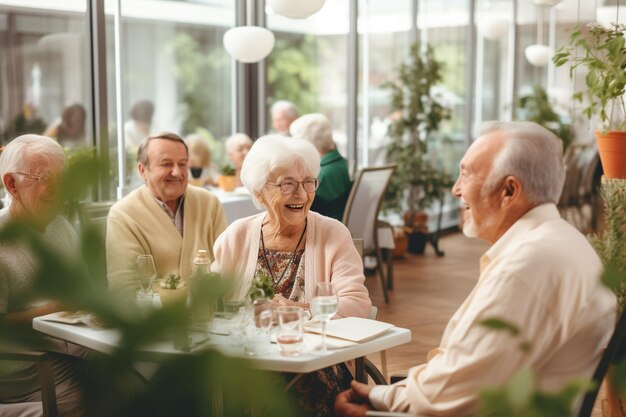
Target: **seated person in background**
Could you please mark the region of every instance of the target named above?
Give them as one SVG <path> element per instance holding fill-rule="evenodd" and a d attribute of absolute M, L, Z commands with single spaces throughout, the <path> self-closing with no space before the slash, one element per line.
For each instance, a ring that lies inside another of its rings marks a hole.
<path fill-rule="evenodd" d="M 247 135 L 243 133 L 236 133 L 228 138 L 225 143 L 227 157 L 234 167 L 236 171 L 237 182 L 237 186 L 243 186 L 240 178 L 240 174 L 243 162 L 253 144 L 252 139 Z"/>
<path fill-rule="evenodd" d="M 85 144 L 86 133 L 85 129 L 86 117 L 86 109 L 80 104 L 76 103 L 65 108 L 62 113 L 61 119 L 46 129 L 43 135 L 55 139 L 64 147 L 73 148 Z"/>
<path fill-rule="evenodd" d="M 185 140 L 189 149 L 189 166 L 190 184 L 197 186 L 205 186 L 207 185 L 216 186 L 219 173 L 218 169 L 212 161 L 212 154 L 207 140 L 202 136 L 198 134 L 187 135 Z"/>
<path fill-rule="evenodd" d="M 263 274 L 271 277 L 276 293 L 273 301 L 276 306 L 293 305 L 308 309 L 318 281 L 333 282 L 339 299 L 339 307 L 336 317 L 368 317 L 371 307 L 371 303 L 364 281 L 362 262 L 347 228 L 339 222 L 309 210 L 319 183 L 316 177 L 319 170 L 320 157 L 316 149 L 307 141 L 295 140 L 279 135 L 268 135 L 257 140 L 247 156 L 242 169 L 242 180 L 256 204 L 265 207 L 267 212 L 237 220 L 217 239 L 215 246 L 216 259 L 214 270 L 225 272 L 239 278 L 233 289 L 233 299 L 245 298 L 254 280 Z M 297 400 L 304 402 L 302 415 L 313 416 L 331 416 L 334 396 L 342 389 L 349 386 L 350 374 L 343 364 L 304 376 L 296 384 Z"/>
<path fill-rule="evenodd" d="M 278 133 L 284 135 L 289 135 L 289 129 L 292 122 L 298 118 L 298 112 L 296 106 L 292 102 L 285 100 L 278 100 L 271 106 L 270 113 L 271 113 L 273 129 Z"/>
<path fill-rule="evenodd" d="M 321 168 L 319 174 L 320 185 L 315 195 L 311 210 L 341 221 L 346 203 L 352 184 L 349 174 L 347 162 L 338 151 L 332 137 L 332 127 L 327 117 L 318 113 L 302 115 L 292 123 L 289 129 L 292 137 L 304 139 L 312 143 L 321 155 Z"/>
<path fill-rule="evenodd" d="M 106 239 L 107 270 L 109 285 L 112 290 L 134 291 L 139 285 L 134 274 L 138 255 L 149 254 L 153 255 L 158 277 L 176 274 L 185 279 L 192 274 L 193 259 L 199 249 L 208 250 L 212 259 L 215 239 L 226 227 L 226 219 L 220 201 L 207 190 L 195 187 L 188 187 L 188 149 L 183 139 L 173 133 L 165 132 L 145 138 L 138 148 L 138 169 L 146 185 L 141 186 L 113 205 L 108 216 Z"/>
<path fill-rule="evenodd" d="M 465 207 L 463 233 L 469 237 L 478 237 L 493 245 L 480 260 L 481 273 L 475 288 L 447 324 L 440 346 L 429 353 L 428 363 L 411 368 L 406 379 L 393 385 L 372 387 L 353 382 L 351 389 L 337 397 L 334 410 L 341 416 L 362 416 L 371 409 L 411 412 L 418 415 L 468 416 L 477 414 L 479 388 L 506 383 L 516 371 L 528 367 L 536 374 L 538 389 L 556 392 L 576 378 L 590 378 L 614 329 L 616 297 L 599 280 L 602 264 L 584 236 L 560 217 L 555 204 L 559 199 L 565 176 L 561 141 L 545 128 L 531 122 L 493 122 L 485 126 L 481 135 L 468 149 L 460 164 L 460 175 L 452 191 Z M 518 336 L 484 327 L 478 323 L 488 318 L 497 318 L 517 326 L 521 332 Z M 530 352 L 522 351 L 518 345 L 523 341 L 531 343 Z"/>
<path fill-rule="evenodd" d="M 132 107 L 130 113 L 131 119 L 124 123 L 125 142 L 126 146 L 135 149 L 146 137 L 150 135 L 152 120 L 154 112 L 154 104 L 150 101 L 146 100 L 142 100 L 135 103 Z"/>
<path fill-rule="evenodd" d="M 64 152 L 60 145 L 51 138 L 30 134 L 19 137 L 10 142 L 0 157 L 0 174 L 7 193 L 12 201 L 11 206 L 0 210 L 0 229 L 10 222 L 19 222 L 40 233 L 43 241 L 58 252 L 60 256 L 75 256 L 79 251 L 78 237 L 68 221 L 58 215 L 60 206 L 57 193 L 59 176 L 64 166 Z M 32 329 L 32 318 L 58 311 L 63 309 L 59 302 L 41 299 L 33 291 L 33 282 L 37 269 L 37 261 L 26 244 L 14 242 L 0 242 L 0 321 L 4 325 L 17 327 L 25 331 Z M 72 355 L 84 355 L 85 351 L 63 341 L 49 338 L 47 346 L 9 346 L 10 349 L 31 350 L 49 350 L 56 389 L 58 411 L 60 416 L 80 416 L 84 414 L 83 397 L 80 386 L 85 366 L 83 359 Z M 42 401 L 36 363 L 9 362 L 0 364 L 0 403 Z"/>

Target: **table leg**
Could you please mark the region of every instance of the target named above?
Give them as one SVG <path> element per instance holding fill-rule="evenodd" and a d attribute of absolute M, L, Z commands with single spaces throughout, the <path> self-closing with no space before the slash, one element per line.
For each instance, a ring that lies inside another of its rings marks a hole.
<path fill-rule="evenodd" d="M 365 357 L 360 357 L 355 359 L 355 379 L 359 382 L 367 384 L 368 376 L 367 378 L 367 373 L 365 372 L 365 368 L 364 361 Z"/>

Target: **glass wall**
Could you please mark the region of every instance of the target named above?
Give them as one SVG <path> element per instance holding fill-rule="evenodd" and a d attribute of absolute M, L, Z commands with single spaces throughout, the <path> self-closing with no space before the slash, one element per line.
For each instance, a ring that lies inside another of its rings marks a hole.
<path fill-rule="evenodd" d="M 359 5 L 359 17 L 357 26 L 359 34 L 359 76 L 357 105 L 358 111 L 357 150 L 357 166 L 373 166 L 386 164 L 386 149 L 389 142 L 387 131 L 390 123 L 391 109 L 390 111 L 391 93 L 390 89 L 385 87 L 385 83 L 394 80 L 397 69 L 409 54 L 411 41 L 411 20 L 412 0 L 360 0 Z"/>
<path fill-rule="evenodd" d="M 111 132 L 110 151 L 113 164 L 112 175 L 117 176 L 118 123 L 116 113 L 116 100 L 122 100 L 123 128 L 127 157 L 126 192 L 142 183 L 135 168 L 137 144 L 148 134 L 164 131 L 172 131 L 183 137 L 199 135 L 209 143 L 215 163 L 221 165 L 225 157 L 223 142 L 231 133 L 232 62 L 222 45 L 223 33 L 235 24 L 234 2 L 225 0 L 194 2 L 155 0 L 151 2 L 150 13 L 146 13 L 146 1 L 126 0 L 122 2 L 121 51 L 121 67 L 122 97 L 116 97 L 114 22 L 114 13 L 117 0 L 109 0 L 105 3 L 107 15 L 107 43 L 109 123 Z"/>
<path fill-rule="evenodd" d="M 274 32 L 276 43 L 274 49 L 267 59 L 267 126 L 273 130 L 269 109 L 276 100 L 288 100 L 295 104 L 300 115 L 313 112 L 323 113 L 330 119 L 334 130 L 334 138 L 341 153 L 346 157 L 347 134 L 347 111 L 350 100 L 347 93 L 348 62 L 347 57 L 347 48 L 349 25 L 349 0 L 327 0 L 321 10 L 309 18 L 300 20 L 289 19 L 273 13 L 272 8 L 267 8 L 267 27 Z"/>
<path fill-rule="evenodd" d="M 35 1 L 24 0 L 19 7 L 0 4 L 0 92 L 0 143 L 6 143 L 18 135 L 26 133 L 44 134 L 58 139 L 63 146 L 70 149 L 78 146 L 93 143 L 89 127 L 91 111 L 90 102 L 90 73 L 86 11 L 86 0 L 68 1 L 54 10 L 42 11 Z"/>

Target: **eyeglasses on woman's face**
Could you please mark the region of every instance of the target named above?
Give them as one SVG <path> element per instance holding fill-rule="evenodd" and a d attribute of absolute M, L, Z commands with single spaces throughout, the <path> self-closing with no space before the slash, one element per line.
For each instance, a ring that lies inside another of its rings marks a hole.
<path fill-rule="evenodd" d="M 21 172 L 14 172 L 14 174 L 22 175 L 29 181 L 38 185 L 44 185 L 48 186 L 52 184 L 57 182 L 59 178 L 59 175 L 50 174 L 46 174 L 40 175 L 31 173 Z"/>
<path fill-rule="evenodd" d="M 291 179 L 285 180 L 279 183 L 267 183 L 280 188 L 281 193 L 285 195 L 289 195 L 295 193 L 299 185 L 302 184 L 303 188 L 307 193 L 311 193 L 316 191 L 320 184 L 320 180 L 316 178 L 308 178 L 304 180 L 299 182 Z"/>

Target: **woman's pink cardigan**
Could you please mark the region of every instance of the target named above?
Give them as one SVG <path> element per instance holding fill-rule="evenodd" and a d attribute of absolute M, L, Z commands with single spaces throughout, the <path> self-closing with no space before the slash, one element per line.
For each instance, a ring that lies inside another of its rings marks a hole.
<path fill-rule="evenodd" d="M 316 283 L 323 281 L 332 281 L 340 300 L 337 317 L 369 317 L 371 302 L 364 280 L 362 261 L 354 245 L 349 231 L 342 223 L 314 212 L 309 212 L 307 219 L 305 258 L 305 297 L 303 301 L 308 303 L 314 295 Z M 218 238 L 214 246 L 215 260 L 211 270 L 231 274 L 238 279 L 234 289 L 234 298 L 245 298 L 251 285 L 256 267 L 259 247 L 261 225 L 266 213 L 256 215 L 234 221 Z"/>

